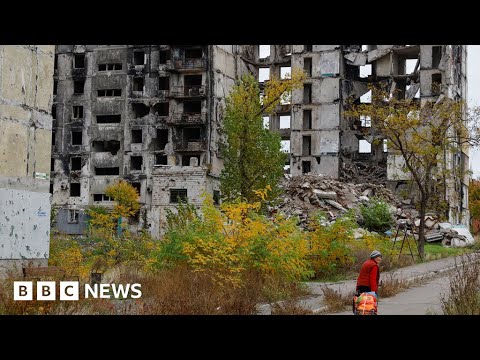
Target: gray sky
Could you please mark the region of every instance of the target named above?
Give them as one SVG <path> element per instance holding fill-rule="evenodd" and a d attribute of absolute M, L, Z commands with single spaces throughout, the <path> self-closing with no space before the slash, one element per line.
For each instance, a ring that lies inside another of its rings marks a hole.
<path fill-rule="evenodd" d="M 467 70 L 468 92 L 468 100 L 469 106 L 480 106 L 480 45 L 468 45 Z M 472 177 L 476 178 L 480 178 L 480 153 L 479 149 L 471 149 L 470 156 L 470 168 L 473 172 Z"/>

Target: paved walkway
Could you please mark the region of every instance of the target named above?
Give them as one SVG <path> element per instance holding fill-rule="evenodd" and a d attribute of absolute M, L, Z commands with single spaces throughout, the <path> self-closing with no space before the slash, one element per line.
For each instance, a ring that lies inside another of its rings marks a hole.
<path fill-rule="evenodd" d="M 417 264 L 386 272 L 381 272 L 381 279 L 388 279 L 389 276 L 395 276 L 396 279 L 412 282 L 421 279 L 431 279 L 447 271 L 454 269 L 456 265 L 461 265 L 461 256 L 455 256 Z M 356 280 L 345 280 L 347 281 L 325 283 L 319 282 L 306 282 L 310 292 L 312 295 L 300 301 L 299 304 L 307 309 L 312 310 L 315 314 L 323 311 L 327 308 L 323 302 L 323 295 L 322 288 L 325 286 L 344 295 L 350 294 L 354 291 L 356 284 Z M 259 315 L 267 315 L 271 314 L 270 304 L 263 304 L 258 307 Z M 471 253 L 473 259 L 480 260 L 480 253 Z"/>

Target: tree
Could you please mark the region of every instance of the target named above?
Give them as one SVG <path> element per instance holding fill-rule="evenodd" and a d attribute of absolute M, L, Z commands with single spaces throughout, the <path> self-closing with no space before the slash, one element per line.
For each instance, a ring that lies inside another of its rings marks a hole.
<path fill-rule="evenodd" d="M 471 180 L 470 184 L 469 185 L 469 205 L 470 215 L 472 219 L 475 219 L 480 220 L 480 180 L 476 179 L 478 180 Z"/>
<path fill-rule="evenodd" d="M 250 203 L 255 199 L 255 190 L 263 189 L 270 185 L 272 190 L 270 194 L 274 198 L 279 192 L 277 185 L 279 180 L 283 173 L 283 169 L 287 155 L 281 151 L 281 136 L 264 128 L 262 114 L 269 114 L 274 113 L 280 101 L 289 97 L 292 90 L 301 87 L 306 75 L 302 70 L 294 69 L 288 79 L 281 80 L 274 76 L 265 84 L 262 100 L 258 82 L 255 77 L 249 74 L 242 76 L 226 99 L 226 113 L 224 121 L 224 130 L 226 137 L 226 143 L 223 147 L 224 168 L 221 174 L 221 191 L 224 199 L 228 201 L 240 198 Z"/>
<path fill-rule="evenodd" d="M 458 154 L 465 145 L 477 146 L 480 141 L 480 133 L 478 123 L 479 108 L 467 109 L 464 103 L 440 96 L 436 102 L 426 101 L 421 104 L 415 99 L 400 99 L 378 88 L 373 88 L 371 104 L 352 105 L 344 114 L 351 117 L 370 116 L 372 123 L 372 133 L 377 141 L 387 140 L 389 154 L 402 155 L 404 164 L 399 169 L 410 175 L 419 193 L 419 203 L 420 225 L 418 231 L 418 240 L 419 250 L 422 256 L 424 252 L 425 234 L 425 215 L 428 207 L 436 206 L 429 201 L 433 199 L 438 200 L 436 187 L 438 182 L 446 187 L 447 182 L 453 181 L 454 176 L 463 176 L 466 170 L 452 161 L 454 154 Z"/>

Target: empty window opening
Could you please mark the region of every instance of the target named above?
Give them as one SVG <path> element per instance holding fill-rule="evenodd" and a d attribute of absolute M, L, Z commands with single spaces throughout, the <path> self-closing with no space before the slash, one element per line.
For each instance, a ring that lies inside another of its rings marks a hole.
<path fill-rule="evenodd" d="M 84 90 L 85 80 L 74 80 L 74 94 L 83 94 L 84 92 Z"/>
<path fill-rule="evenodd" d="M 263 125 L 265 129 L 269 129 L 270 128 L 269 121 L 270 120 L 269 116 L 264 116 L 263 119 Z"/>
<path fill-rule="evenodd" d="M 79 210 L 68 209 L 68 215 L 67 222 L 70 223 L 78 223 L 79 221 Z"/>
<path fill-rule="evenodd" d="M 119 115 L 97 115 L 96 117 L 96 121 L 98 124 L 113 123 L 120 123 L 121 121 L 121 115 L 117 114 Z"/>
<path fill-rule="evenodd" d="M 312 75 L 312 58 L 307 57 L 309 58 L 304 58 L 304 70 L 307 74 L 307 76 L 311 77 Z"/>
<path fill-rule="evenodd" d="M 216 190 L 213 190 L 213 200 L 215 205 L 219 205 L 220 203 L 220 191 Z"/>
<path fill-rule="evenodd" d="M 432 95 L 439 95 L 440 93 L 442 81 L 442 75 L 440 74 L 432 74 L 432 76 L 431 91 Z"/>
<path fill-rule="evenodd" d="M 414 73 L 414 72 L 418 59 L 406 59 L 406 74 L 410 74 Z"/>
<path fill-rule="evenodd" d="M 302 155 L 311 155 L 311 136 L 309 135 L 305 135 L 307 136 L 302 136 Z"/>
<path fill-rule="evenodd" d="M 371 144 L 366 140 L 359 140 L 359 153 L 371 153 Z"/>
<path fill-rule="evenodd" d="M 83 53 L 81 54 L 75 54 L 74 57 L 74 68 L 78 69 L 80 68 L 84 68 L 85 66 L 85 54 Z"/>
<path fill-rule="evenodd" d="M 283 168 L 285 173 L 289 174 L 290 172 L 290 166 L 291 168 L 290 164 L 285 164 Z"/>
<path fill-rule="evenodd" d="M 52 156 L 51 160 L 51 164 L 50 171 L 54 171 L 54 168 L 55 160 Z"/>
<path fill-rule="evenodd" d="M 100 97 L 112 97 L 121 96 L 121 89 L 103 89 L 101 90 L 97 90 L 97 96 Z"/>
<path fill-rule="evenodd" d="M 304 50 L 310 52 L 313 50 L 313 45 L 304 45 Z"/>
<path fill-rule="evenodd" d="M 442 53 L 442 46 L 433 46 L 432 49 L 432 68 L 438 68 L 441 61 Z"/>
<path fill-rule="evenodd" d="M 120 148 L 120 142 L 115 140 L 106 140 L 104 141 L 93 141 L 92 144 L 92 151 L 95 152 L 109 152 L 113 155 L 116 155 Z"/>
<path fill-rule="evenodd" d="M 164 149 L 168 142 L 168 129 L 157 129 L 157 138 L 158 150 L 164 150 Z"/>
<path fill-rule="evenodd" d="M 162 103 L 158 103 L 153 106 L 153 113 L 157 116 L 169 116 L 169 104 L 168 102 L 164 102 Z"/>
<path fill-rule="evenodd" d="M 56 145 L 55 144 L 56 132 L 54 131 L 52 131 L 52 146 Z"/>
<path fill-rule="evenodd" d="M 187 200 L 187 189 L 171 189 L 170 192 L 170 203 L 178 203 L 178 202 Z"/>
<path fill-rule="evenodd" d="M 93 194 L 93 200 L 97 202 L 108 201 L 112 201 L 114 200 L 105 194 Z"/>
<path fill-rule="evenodd" d="M 119 167 L 103 168 L 105 167 L 95 167 L 95 175 L 119 175 Z"/>
<path fill-rule="evenodd" d="M 53 95 L 57 95 L 58 81 L 59 80 L 54 80 L 53 89 Z"/>
<path fill-rule="evenodd" d="M 383 142 L 383 151 L 384 153 L 388 152 L 388 143 L 387 139 L 384 139 Z"/>
<path fill-rule="evenodd" d="M 58 54 L 55 54 L 54 57 L 54 70 L 57 70 L 58 68 Z"/>
<path fill-rule="evenodd" d="M 142 170 L 143 158 L 142 156 L 131 156 L 131 170 Z"/>
<path fill-rule="evenodd" d="M 136 65 L 144 65 L 145 63 L 145 52 L 143 51 L 135 51 L 133 55 L 133 64 Z"/>
<path fill-rule="evenodd" d="M 269 80 L 270 70 L 270 68 L 259 68 L 259 82 L 262 83 Z"/>
<path fill-rule="evenodd" d="M 371 127 L 371 118 L 370 116 L 366 116 L 362 115 L 361 117 L 360 115 L 361 126 L 364 127 Z"/>
<path fill-rule="evenodd" d="M 201 137 L 201 129 L 199 128 L 185 128 L 184 131 L 184 139 L 188 142 L 199 142 Z"/>
<path fill-rule="evenodd" d="M 304 94 L 303 94 L 304 99 L 304 103 L 308 104 L 312 103 L 312 85 L 310 84 L 304 84 Z"/>
<path fill-rule="evenodd" d="M 312 129 L 312 110 L 304 110 L 303 113 L 303 130 L 308 130 Z"/>
<path fill-rule="evenodd" d="M 202 85 L 202 75 L 186 75 L 184 78 L 184 95 L 187 96 L 199 95 L 200 93 L 199 91 Z"/>
<path fill-rule="evenodd" d="M 185 101 L 184 104 L 184 113 L 201 113 L 201 101 Z"/>
<path fill-rule="evenodd" d="M 372 90 L 369 90 L 369 91 L 360 97 L 360 102 L 363 103 L 371 103 Z"/>
<path fill-rule="evenodd" d="M 52 118 L 54 121 L 57 117 L 57 110 L 56 105 L 52 105 Z"/>
<path fill-rule="evenodd" d="M 73 131 L 71 132 L 72 136 L 72 145 L 82 145 L 83 143 L 82 135 L 82 131 Z"/>
<path fill-rule="evenodd" d="M 260 59 L 264 59 L 270 57 L 270 45 L 259 45 L 259 57 Z"/>
<path fill-rule="evenodd" d="M 132 182 L 131 185 L 134 189 L 136 189 L 137 192 L 140 197 L 141 189 L 141 183 L 139 182 Z"/>
<path fill-rule="evenodd" d="M 155 165 L 168 165 L 168 159 L 166 155 L 160 154 L 156 154 L 155 159 Z"/>
<path fill-rule="evenodd" d="M 281 96 L 280 103 L 282 105 L 287 105 L 291 104 L 291 99 L 292 95 L 291 90 L 290 92 L 286 92 Z"/>
<path fill-rule="evenodd" d="M 50 183 L 50 189 L 49 190 L 50 194 L 54 195 L 53 194 L 53 189 L 54 191 L 53 183 Z"/>
<path fill-rule="evenodd" d="M 290 150 L 290 144 L 291 144 L 290 140 L 282 140 L 281 143 L 281 151 L 284 152 L 288 153 L 292 152 Z"/>
<path fill-rule="evenodd" d="M 279 119 L 280 121 L 279 125 L 280 125 L 279 129 L 290 129 L 291 125 L 291 116 L 289 115 L 280 115 Z"/>
<path fill-rule="evenodd" d="M 159 77 L 159 90 L 169 90 L 169 77 Z"/>
<path fill-rule="evenodd" d="M 159 54 L 159 63 L 162 64 L 166 64 L 168 59 L 170 58 L 170 51 L 166 50 L 167 51 L 160 51 Z"/>
<path fill-rule="evenodd" d="M 194 48 L 192 49 L 186 49 L 185 52 L 185 58 L 188 59 L 199 59 L 203 57 L 203 52 L 201 48 Z"/>
<path fill-rule="evenodd" d="M 98 67 L 98 71 L 109 71 L 122 70 L 123 67 L 121 63 L 111 63 L 107 64 L 99 64 Z"/>
<path fill-rule="evenodd" d="M 73 106 L 73 117 L 74 119 L 78 119 L 83 118 L 83 106 Z"/>
<path fill-rule="evenodd" d="M 360 78 L 368 78 L 372 73 L 372 66 L 371 64 L 367 64 L 367 65 L 360 66 Z"/>
<path fill-rule="evenodd" d="M 133 91 L 143 92 L 144 82 L 144 78 L 142 77 L 134 77 L 133 80 Z"/>
<path fill-rule="evenodd" d="M 200 164 L 200 155 L 186 155 L 182 157 L 182 166 L 199 166 Z"/>
<path fill-rule="evenodd" d="M 280 73 L 281 79 L 291 79 L 291 68 L 290 66 L 280 67 Z"/>
<path fill-rule="evenodd" d="M 146 105 L 142 103 L 132 103 L 132 109 L 134 114 L 134 118 L 140 118 L 148 115 L 150 111 L 150 108 Z"/>
<path fill-rule="evenodd" d="M 80 183 L 70 183 L 70 196 L 73 197 L 80 197 Z"/>
<path fill-rule="evenodd" d="M 131 143 L 142 143 L 142 129 L 133 129 L 131 135 Z"/>
<path fill-rule="evenodd" d="M 72 157 L 71 160 L 71 169 L 72 171 L 76 171 L 81 170 L 82 163 L 81 161 L 81 157 Z"/>
<path fill-rule="evenodd" d="M 361 51 L 368 51 L 368 45 L 361 45 Z"/>
<path fill-rule="evenodd" d="M 311 162 L 309 161 L 302 161 L 302 174 L 307 174 L 311 172 Z"/>

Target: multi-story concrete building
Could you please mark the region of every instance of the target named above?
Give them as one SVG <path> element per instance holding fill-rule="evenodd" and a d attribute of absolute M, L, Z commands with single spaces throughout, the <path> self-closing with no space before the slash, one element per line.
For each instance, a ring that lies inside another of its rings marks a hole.
<path fill-rule="evenodd" d="M 49 184 L 51 148 L 51 133 L 52 119 L 51 115 L 54 59 L 54 46 L 44 45 L 1 45 L 0 50 L 0 274 L 4 275 L 7 271 L 14 271 L 26 266 L 44 266 L 48 263 L 50 236 L 50 203 Z"/>
<path fill-rule="evenodd" d="M 264 117 L 264 125 L 281 134 L 283 147 L 290 155 L 286 168 L 292 175 L 319 174 L 347 180 L 388 182 L 393 189 L 401 189 L 408 179 L 398 171 L 399 157 L 389 153 L 383 143 L 373 142 L 370 118 L 353 119 L 343 116 L 348 98 L 358 103 L 370 101 L 369 84 L 382 80 L 389 82 L 392 90 L 404 97 L 418 97 L 420 101 L 434 98 L 442 94 L 454 98 L 466 98 L 466 47 L 458 45 L 213 45 L 206 46 L 154 45 L 126 46 L 75 45 L 57 46 L 55 68 L 54 134 L 51 189 L 54 204 L 58 207 L 57 229 L 69 233 L 82 233 L 84 229 L 84 210 L 91 205 L 107 205 L 110 200 L 104 193 L 107 185 L 119 177 L 128 180 L 139 190 L 142 207 L 138 217 L 130 220 L 133 226 L 147 226 L 154 236 L 161 234 L 164 227 L 166 209 L 174 207 L 178 197 L 186 196 L 195 204 L 201 204 L 200 194 L 205 191 L 218 200 L 220 196 L 218 178 L 223 165 L 218 146 L 225 99 L 236 77 L 246 72 L 254 73 L 262 84 L 274 74 L 282 78 L 289 75 L 292 67 L 300 67 L 308 73 L 303 89 L 292 91 L 291 100 L 282 102 L 274 115 Z M 454 180 L 445 195 L 450 205 L 450 221 L 457 222 L 466 220 L 468 177 Z M 468 149 L 463 149 L 452 163 L 468 168 Z"/>

